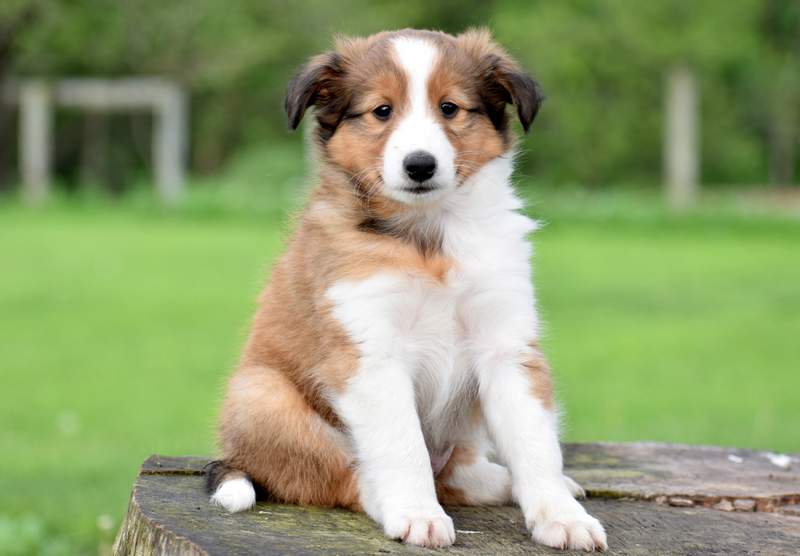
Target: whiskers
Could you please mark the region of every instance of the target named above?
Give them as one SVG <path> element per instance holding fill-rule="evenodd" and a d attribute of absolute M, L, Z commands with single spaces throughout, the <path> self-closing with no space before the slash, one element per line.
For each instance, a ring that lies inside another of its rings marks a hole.
<path fill-rule="evenodd" d="M 350 181 L 354 186 L 356 195 L 364 204 L 369 204 L 380 191 L 383 181 L 381 174 L 382 165 L 379 161 L 365 167 L 350 176 Z"/>
<path fill-rule="evenodd" d="M 463 157 L 470 157 L 474 155 L 485 155 L 484 151 L 476 150 L 463 150 L 458 152 L 458 157 L 455 162 L 454 166 L 456 171 L 456 175 L 464 179 L 465 179 L 479 170 L 489 161 L 487 159 L 480 163 L 474 160 L 466 159 Z"/>
<path fill-rule="evenodd" d="M 475 174 L 484 168 L 494 160 L 501 159 L 508 159 L 507 153 L 496 157 L 488 159 L 480 158 L 483 162 L 478 162 L 474 160 L 464 159 L 464 157 L 469 157 L 473 155 L 485 155 L 485 152 L 480 150 L 464 150 L 458 152 L 458 157 L 454 165 L 456 172 L 456 176 L 460 178 L 459 185 L 462 185 Z M 490 184 L 497 182 L 491 173 L 481 180 Z"/>

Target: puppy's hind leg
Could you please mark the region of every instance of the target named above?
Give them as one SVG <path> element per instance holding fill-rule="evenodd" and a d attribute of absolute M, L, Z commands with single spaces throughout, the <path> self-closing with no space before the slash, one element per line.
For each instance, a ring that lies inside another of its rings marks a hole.
<path fill-rule="evenodd" d="M 511 477 L 507 468 L 491 461 L 483 454 L 478 453 L 472 448 L 455 447 L 450 459 L 436 479 L 437 495 L 441 504 L 448 505 L 505 505 L 512 503 L 511 482 Z"/>
<path fill-rule="evenodd" d="M 344 435 L 317 412 L 293 383 L 279 371 L 265 366 L 253 366 L 239 369 L 231 379 L 222 412 L 220 436 L 223 452 L 223 463 L 207 469 L 207 478 L 214 493 L 210 501 L 236 512 L 253 505 L 255 498 L 253 484 L 265 490 L 270 496 L 285 502 L 326 507 L 341 507 L 360 510 L 358 486 L 354 471 L 354 457 L 349 451 Z"/>
<path fill-rule="evenodd" d="M 577 499 L 581 499 L 586 497 L 586 493 L 583 487 L 573 479 L 566 475 L 563 476 L 563 477 L 572 496 Z"/>

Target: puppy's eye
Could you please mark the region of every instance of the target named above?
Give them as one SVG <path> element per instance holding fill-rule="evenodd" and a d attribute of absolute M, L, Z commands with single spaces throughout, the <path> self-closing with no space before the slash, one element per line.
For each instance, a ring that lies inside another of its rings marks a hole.
<path fill-rule="evenodd" d="M 440 105 L 440 109 L 445 118 L 451 118 L 455 116 L 459 109 L 459 108 L 456 104 L 449 102 L 442 102 Z"/>
<path fill-rule="evenodd" d="M 374 109 L 373 113 L 376 118 L 383 121 L 388 120 L 392 113 L 392 107 L 388 105 L 381 105 Z"/>

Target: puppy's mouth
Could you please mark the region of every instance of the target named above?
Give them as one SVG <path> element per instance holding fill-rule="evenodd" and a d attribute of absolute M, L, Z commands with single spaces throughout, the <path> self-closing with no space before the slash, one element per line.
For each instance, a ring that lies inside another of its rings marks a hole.
<path fill-rule="evenodd" d="M 419 184 L 403 188 L 403 191 L 411 194 L 420 195 L 428 193 L 438 189 L 437 185 L 427 183 Z"/>

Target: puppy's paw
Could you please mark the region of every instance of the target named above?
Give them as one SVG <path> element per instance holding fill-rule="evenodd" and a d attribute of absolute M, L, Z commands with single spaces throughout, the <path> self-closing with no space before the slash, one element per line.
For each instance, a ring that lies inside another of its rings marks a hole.
<path fill-rule="evenodd" d="M 414 508 L 389 512 L 384 521 L 384 532 L 389 537 L 401 540 L 407 544 L 431 548 L 444 547 L 452 545 L 455 539 L 455 532 L 452 520 L 439 506 L 430 508 Z"/>
<path fill-rule="evenodd" d="M 582 486 L 571 478 L 565 475 L 563 477 L 569 491 L 575 499 L 581 499 L 586 497 L 586 493 Z"/>
<path fill-rule="evenodd" d="M 542 503 L 538 511 L 529 525 L 532 530 L 532 537 L 534 541 L 554 548 L 591 551 L 603 551 L 607 549 L 607 540 L 605 530 L 598 520 L 587 513 L 581 505 L 572 498 L 565 495 L 554 500 Z"/>

